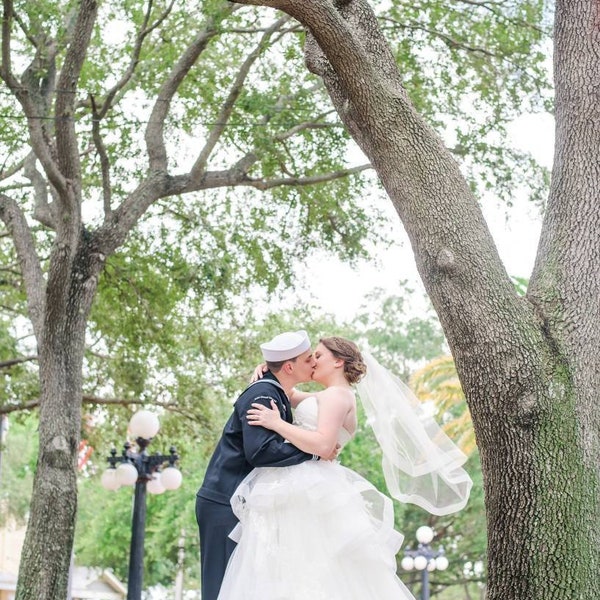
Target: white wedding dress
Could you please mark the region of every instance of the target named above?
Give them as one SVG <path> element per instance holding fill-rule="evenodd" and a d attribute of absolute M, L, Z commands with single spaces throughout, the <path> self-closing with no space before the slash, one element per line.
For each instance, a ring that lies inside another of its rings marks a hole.
<path fill-rule="evenodd" d="M 230 536 L 239 542 L 229 562 L 218 600 L 415 600 L 397 576 L 395 558 L 404 537 L 393 529 L 393 509 L 391 501 L 361 476 L 337 462 L 308 461 L 296 466 L 256 468 L 245 478 L 232 497 L 233 509 L 240 522 Z M 299 404 L 295 412 L 295 422 L 299 426 L 314 430 L 317 422 L 318 405 L 315 397 L 309 397 Z M 343 428 L 338 436 L 342 446 L 353 437 Z"/>

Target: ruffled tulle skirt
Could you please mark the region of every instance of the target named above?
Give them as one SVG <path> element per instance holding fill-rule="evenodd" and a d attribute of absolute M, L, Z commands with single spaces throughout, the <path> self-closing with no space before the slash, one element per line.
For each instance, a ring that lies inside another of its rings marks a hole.
<path fill-rule="evenodd" d="M 231 534 L 238 544 L 229 562 L 219 598 L 224 600 L 415 600 L 397 576 L 395 556 L 402 542 L 402 536 L 393 529 L 393 508 L 390 500 L 359 475 L 335 462 L 309 461 L 296 466 L 279 468 L 257 468 L 240 484 L 232 499 L 233 510 L 241 522 Z"/>

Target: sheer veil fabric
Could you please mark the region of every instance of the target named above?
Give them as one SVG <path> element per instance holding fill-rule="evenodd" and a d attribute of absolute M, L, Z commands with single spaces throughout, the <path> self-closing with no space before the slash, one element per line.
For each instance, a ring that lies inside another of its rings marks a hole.
<path fill-rule="evenodd" d="M 444 515 L 460 511 L 467 503 L 473 481 L 462 467 L 467 458 L 442 430 L 432 417 L 425 412 L 421 403 L 404 383 L 384 367 L 369 352 L 361 352 L 367 368 L 367 374 L 356 386 L 362 405 L 383 453 L 382 466 L 389 494 L 403 503 L 413 503 L 436 515 Z"/>

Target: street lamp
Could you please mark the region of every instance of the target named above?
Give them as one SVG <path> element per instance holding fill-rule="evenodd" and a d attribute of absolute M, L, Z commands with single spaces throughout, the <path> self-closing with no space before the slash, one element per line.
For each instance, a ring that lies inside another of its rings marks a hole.
<path fill-rule="evenodd" d="M 429 600 L 430 596 L 429 589 L 429 573 L 435 570 L 444 571 L 449 565 L 448 560 L 444 555 L 443 547 L 440 546 L 439 550 L 435 551 L 430 544 L 434 536 L 433 530 L 427 526 L 422 526 L 417 529 L 416 535 L 418 544 L 417 550 L 412 550 L 408 549 L 404 551 L 404 556 L 401 562 L 401 566 L 404 570 L 409 571 L 416 570 L 421 571 L 422 591 L 421 600 Z"/>
<path fill-rule="evenodd" d="M 134 451 L 130 442 L 126 442 L 121 456 L 117 456 L 116 448 L 111 450 L 111 456 L 106 458 L 110 466 L 102 475 L 101 482 L 105 489 L 116 490 L 120 487 L 135 485 L 129 565 L 127 600 L 141 600 L 143 575 L 143 566 L 146 506 L 146 491 L 156 494 L 176 489 L 182 484 L 182 474 L 174 465 L 179 458 L 174 447 L 171 447 L 168 455 L 156 453 L 152 455 L 148 454 L 147 447 L 160 428 L 156 414 L 143 410 L 135 413 L 129 423 L 129 432 L 136 441 L 138 452 Z"/>

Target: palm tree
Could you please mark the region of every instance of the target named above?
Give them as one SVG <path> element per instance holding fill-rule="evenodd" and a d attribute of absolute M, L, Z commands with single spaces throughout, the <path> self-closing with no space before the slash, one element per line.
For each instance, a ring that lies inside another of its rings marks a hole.
<path fill-rule="evenodd" d="M 469 410 L 466 401 L 456 370 L 453 359 L 451 355 L 443 355 L 430 361 L 423 367 L 414 373 L 410 380 L 410 386 L 419 400 L 433 404 L 435 408 L 434 416 L 441 425 L 446 434 L 456 443 L 468 457 L 476 450 L 476 441 Z"/>

